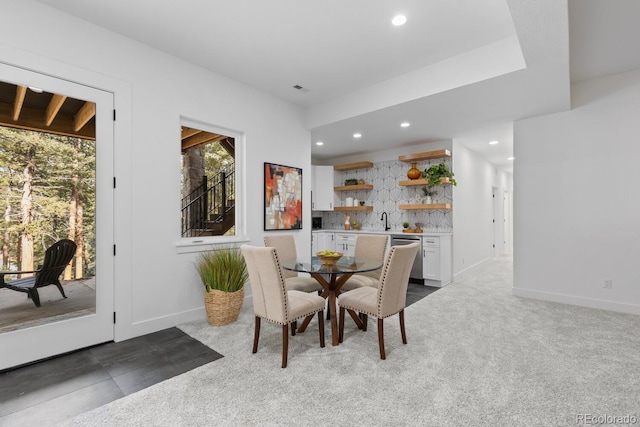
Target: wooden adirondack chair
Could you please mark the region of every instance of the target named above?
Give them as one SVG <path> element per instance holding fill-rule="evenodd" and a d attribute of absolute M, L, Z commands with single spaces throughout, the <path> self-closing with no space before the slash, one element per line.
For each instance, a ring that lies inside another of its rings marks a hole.
<path fill-rule="evenodd" d="M 0 287 L 27 293 L 37 307 L 41 307 L 39 295 L 37 289 L 44 286 L 53 285 L 57 287 L 64 298 L 67 298 L 59 280 L 59 277 L 72 259 L 76 250 L 76 244 L 72 240 L 64 239 L 55 243 L 46 250 L 44 262 L 37 270 L 31 271 L 6 271 L 0 272 L 2 276 L 2 281 Z M 17 279 L 5 282 L 5 275 L 25 274 L 28 273 L 36 273 L 30 277 Z"/>

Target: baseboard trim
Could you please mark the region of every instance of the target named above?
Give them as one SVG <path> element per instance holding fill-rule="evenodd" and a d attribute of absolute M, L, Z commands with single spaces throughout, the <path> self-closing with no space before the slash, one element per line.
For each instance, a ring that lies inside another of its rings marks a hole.
<path fill-rule="evenodd" d="M 207 316 L 204 306 L 195 308 L 177 313 L 145 320 L 133 323 L 130 328 L 131 335 L 115 341 L 120 341 L 155 332 L 189 322 L 193 321 L 206 320 Z M 245 295 L 243 304 L 252 304 L 252 295 Z"/>
<path fill-rule="evenodd" d="M 462 274 L 468 270 L 473 268 L 481 264 L 490 260 L 495 257 L 487 257 L 473 264 L 468 266 L 461 270 L 453 274 L 453 281 L 455 281 L 457 277 L 461 274 Z"/>
<path fill-rule="evenodd" d="M 134 322 L 131 326 L 131 336 L 126 338 L 131 338 L 159 331 L 165 329 L 173 327 L 182 323 L 206 319 L 206 313 L 203 305 L 203 307 L 196 308 L 168 315 L 145 320 L 138 322 Z"/>
<path fill-rule="evenodd" d="M 546 301 L 579 306 L 584 307 L 613 311 L 631 314 L 640 315 L 640 305 L 588 298 L 571 295 L 546 292 L 530 289 L 512 288 L 512 294 L 517 297 L 527 298 Z"/>

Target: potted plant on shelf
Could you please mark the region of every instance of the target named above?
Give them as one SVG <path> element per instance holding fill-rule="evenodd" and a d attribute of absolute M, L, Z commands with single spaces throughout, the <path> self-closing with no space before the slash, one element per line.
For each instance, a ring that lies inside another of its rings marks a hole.
<path fill-rule="evenodd" d="M 422 173 L 423 178 L 426 178 L 427 182 L 427 187 L 431 188 L 441 183 L 441 178 L 449 178 L 449 182 L 456 187 L 457 183 L 454 178 L 454 174 L 444 162 L 440 162 L 439 164 L 430 166 L 429 168 L 425 169 Z"/>
<path fill-rule="evenodd" d="M 422 186 L 422 191 L 425 197 L 425 199 L 424 203 L 427 204 L 431 204 L 432 202 L 432 196 L 434 196 L 436 192 L 436 191 L 431 189 L 431 187 L 424 186 L 423 188 Z"/>
<path fill-rule="evenodd" d="M 233 247 L 226 247 L 200 254 L 196 263 L 196 267 L 205 289 L 204 298 L 208 321 L 212 326 L 219 326 L 231 323 L 237 320 L 244 298 L 244 286 L 248 279 L 248 274 L 244 258 L 240 250 Z"/>

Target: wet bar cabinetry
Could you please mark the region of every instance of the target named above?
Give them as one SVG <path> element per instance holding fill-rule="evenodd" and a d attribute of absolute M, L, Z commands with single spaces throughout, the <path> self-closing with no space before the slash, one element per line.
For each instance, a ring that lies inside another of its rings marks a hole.
<path fill-rule="evenodd" d="M 422 265 L 422 278 L 425 286 L 442 287 L 452 282 L 453 278 L 452 251 L 452 235 L 448 233 L 439 234 L 421 233 L 407 234 L 421 240 L 422 246 L 422 253 L 418 255 L 421 259 Z M 319 251 L 327 250 L 341 252 L 346 256 L 354 256 L 357 238 L 358 234 L 386 234 L 390 236 L 387 246 L 387 251 L 391 244 L 391 236 L 398 235 L 398 231 L 376 232 L 366 230 L 341 232 L 336 230 L 329 230 L 325 231 L 312 231 L 312 257 Z M 419 276 L 413 279 L 420 279 Z"/>

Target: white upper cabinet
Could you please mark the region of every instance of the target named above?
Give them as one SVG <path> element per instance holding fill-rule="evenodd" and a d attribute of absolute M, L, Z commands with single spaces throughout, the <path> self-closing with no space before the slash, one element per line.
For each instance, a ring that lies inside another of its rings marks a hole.
<path fill-rule="evenodd" d="M 334 184 L 334 171 L 333 166 L 322 166 L 312 165 L 312 210 L 317 211 L 334 211 L 334 192 L 333 188 Z"/>

